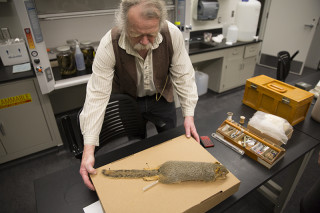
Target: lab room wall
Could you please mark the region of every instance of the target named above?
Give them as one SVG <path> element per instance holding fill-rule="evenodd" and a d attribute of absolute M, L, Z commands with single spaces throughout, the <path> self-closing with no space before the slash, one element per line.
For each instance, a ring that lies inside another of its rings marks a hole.
<path fill-rule="evenodd" d="M 87 17 L 83 17 L 69 18 L 53 20 L 40 20 L 40 24 L 44 39 L 48 48 L 53 48 L 61 46 L 66 45 L 66 41 L 72 39 L 78 39 L 78 41 L 87 41 L 89 40 L 95 42 L 100 40 L 106 33 L 110 29 L 114 26 L 114 14 L 110 15 L 103 15 Z"/>
<path fill-rule="evenodd" d="M 268 56 L 268 60 L 263 60 L 262 64 L 276 68 L 276 57 L 278 52 L 284 50 L 289 52 L 291 56 L 298 50 L 301 51 L 295 57 L 293 62 L 294 66 L 291 66 L 291 71 L 296 72 L 302 72 L 302 68 L 300 71 L 300 66 L 304 66 L 316 69 L 319 63 L 320 57 L 320 51 L 319 47 L 320 43 L 319 22 L 318 18 L 311 19 L 303 24 L 307 25 L 313 25 L 317 28 L 314 34 L 311 38 L 312 42 L 309 48 L 303 48 L 301 49 L 298 47 L 310 40 L 306 36 L 302 37 L 302 30 L 308 31 L 308 29 L 302 24 L 297 24 L 301 16 L 308 17 L 313 12 L 312 11 L 300 9 L 301 4 L 308 4 L 313 6 L 313 10 L 320 10 L 320 6 L 319 1 L 315 0 L 301 1 L 296 0 L 294 1 L 289 0 L 283 1 L 285 0 L 280 1 L 272 0 L 271 3 L 269 14 L 267 21 L 266 31 L 264 35 L 261 52 L 261 55 Z M 296 20 L 292 19 L 286 22 L 285 26 L 280 24 L 278 17 L 282 17 L 286 18 L 290 16 L 285 9 L 286 5 L 288 8 L 290 3 L 290 9 L 295 8 L 296 11 L 300 11 L 300 16 L 296 16 Z M 297 26 L 301 26 L 297 32 L 289 35 L 286 35 L 287 29 L 297 29 Z M 285 35 L 288 37 L 279 45 L 279 41 L 282 41 L 279 37 Z M 311 32 L 315 29 L 310 28 L 309 30 Z M 284 6 L 284 3 L 289 3 Z M 303 47 L 307 47 L 305 44 Z M 273 29 L 278 29 L 277 31 Z M 319 18 L 320 13 L 318 15 Z"/>
<path fill-rule="evenodd" d="M 320 32 L 320 17 L 317 24 L 315 34 L 309 50 L 305 65 L 307 67 L 313 69 L 318 69 L 320 70 Z"/>
<path fill-rule="evenodd" d="M 94 42 L 99 41 L 104 36 L 106 32 L 114 26 L 114 13 L 110 13 L 106 14 L 100 14 L 89 16 L 85 16 L 54 18 L 40 18 L 40 25 L 47 48 L 55 48 L 62 45 L 65 45 L 67 40 L 72 39 L 77 39 L 81 41 L 89 40 Z M 192 31 L 222 28 L 223 24 L 226 23 L 231 24 L 235 22 L 236 5 L 239 0 L 218 0 L 219 4 L 219 10 L 217 18 L 215 20 L 205 21 L 199 21 L 193 18 L 193 17 L 196 12 L 196 7 L 198 0 L 191 0 L 191 13 L 190 22 L 192 26 Z M 13 37 L 23 37 L 23 33 L 14 7 L 13 0 L 9 0 L 5 3 L 0 3 L 0 27 L 8 27 Z M 169 18 L 171 22 L 175 22 L 174 8 L 168 10 Z"/>
<path fill-rule="evenodd" d="M 8 0 L 7 2 L 0 2 L 0 28 L 8 28 L 9 30 L 9 32 L 12 38 L 23 38 L 23 34 L 16 10 L 15 9 L 14 4 L 12 0 Z"/>
<path fill-rule="evenodd" d="M 235 22 L 235 15 L 237 3 L 240 0 L 218 0 L 219 4 L 219 9 L 218 13 L 217 18 L 213 20 L 203 21 L 196 20 L 194 17 L 197 11 L 197 8 L 198 0 L 192 0 L 191 3 L 191 18 L 190 16 L 191 21 L 190 22 L 192 27 L 192 31 L 197 31 L 202 30 L 213 29 L 222 28 L 224 23 L 230 24 L 234 24 Z"/>

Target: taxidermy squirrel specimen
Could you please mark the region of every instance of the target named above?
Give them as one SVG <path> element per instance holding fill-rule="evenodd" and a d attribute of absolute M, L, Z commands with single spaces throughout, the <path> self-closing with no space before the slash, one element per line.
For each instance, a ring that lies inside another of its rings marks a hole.
<path fill-rule="evenodd" d="M 102 171 L 103 175 L 114 178 L 142 178 L 148 181 L 154 180 L 158 180 L 158 182 L 167 184 L 184 182 L 185 181 L 203 181 L 207 182 L 214 181 L 217 179 L 225 179 L 227 174 L 229 173 L 227 169 L 222 165 L 218 162 L 214 163 L 204 162 L 180 161 L 167 161 L 158 168 L 153 169 L 135 170 L 107 170 L 105 169 Z"/>

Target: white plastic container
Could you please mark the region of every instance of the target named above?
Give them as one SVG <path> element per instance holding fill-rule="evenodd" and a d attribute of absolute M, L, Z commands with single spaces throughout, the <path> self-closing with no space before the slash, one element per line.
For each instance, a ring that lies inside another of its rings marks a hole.
<path fill-rule="evenodd" d="M 316 121 L 320 123 L 320 97 L 318 97 L 316 103 L 314 105 L 313 109 L 311 113 L 311 117 Z"/>
<path fill-rule="evenodd" d="M 237 42 L 238 38 L 238 27 L 235 25 L 230 25 L 228 28 L 227 36 L 226 41 L 227 43 L 231 43 L 232 44 Z"/>
<path fill-rule="evenodd" d="M 78 42 L 76 45 L 75 56 L 76 66 L 78 71 L 82 71 L 86 69 L 84 60 L 84 56 L 81 50 L 80 49 Z"/>
<path fill-rule="evenodd" d="M 227 36 L 228 28 L 230 25 L 231 24 L 225 23 L 223 24 L 222 33 L 224 38 L 228 37 Z"/>
<path fill-rule="evenodd" d="M 236 23 L 238 27 L 238 40 L 241 41 L 250 41 L 254 40 L 254 36 L 256 36 L 257 27 L 258 23 L 261 6 L 260 2 L 256 0 L 243 0 L 238 2 L 236 12 Z"/>
<path fill-rule="evenodd" d="M 207 93 L 208 86 L 208 82 L 209 78 L 208 74 L 198 71 L 195 71 L 195 78 L 198 92 L 198 96 L 200 96 Z"/>

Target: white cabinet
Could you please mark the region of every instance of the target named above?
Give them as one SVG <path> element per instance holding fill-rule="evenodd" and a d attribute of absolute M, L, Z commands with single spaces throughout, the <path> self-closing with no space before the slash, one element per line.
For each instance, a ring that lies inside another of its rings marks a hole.
<path fill-rule="evenodd" d="M 240 79 L 241 74 L 243 69 L 243 58 L 244 46 L 240 46 L 240 47 L 231 48 L 226 51 L 225 64 L 225 68 L 223 72 L 222 82 L 221 83 L 219 92 L 228 90 L 238 86 L 242 83 Z"/>
<path fill-rule="evenodd" d="M 37 89 L 38 85 L 35 79 L 27 79 L 0 85 L 0 142 L 0 163 L 2 163 L 51 147 L 56 146 L 61 140 L 59 135 L 57 135 L 58 131 L 53 113 L 47 97 L 42 95 Z"/>
<path fill-rule="evenodd" d="M 209 89 L 219 93 L 241 86 L 245 84 L 247 79 L 253 77 L 256 64 L 256 58 L 260 50 L 260 43 L 254 43 L 240 46 L 230 47 L 225 49 L 193 55 L 190 56 L 192 62 L 195 67 L 200 71 L 207 73 L 209 76 L 209 81 L 208 85 Z"/>

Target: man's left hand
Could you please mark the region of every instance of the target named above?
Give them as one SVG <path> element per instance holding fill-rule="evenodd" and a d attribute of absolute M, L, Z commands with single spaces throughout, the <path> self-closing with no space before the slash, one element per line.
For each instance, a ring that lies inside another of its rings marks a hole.
<path fill-rule="evenodd" d="M 184 125 L 186 133 L 186 137 L 189 138 L 192 136 L 196 141 L 200 143 L 199 135 L 198 134 L 194 123 L 194 119 L 193 116 L 186 116 L 184 121 Z"/>

